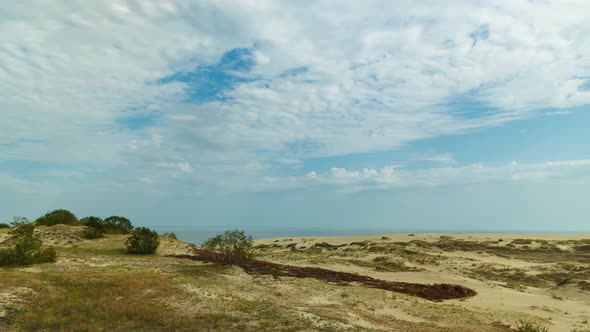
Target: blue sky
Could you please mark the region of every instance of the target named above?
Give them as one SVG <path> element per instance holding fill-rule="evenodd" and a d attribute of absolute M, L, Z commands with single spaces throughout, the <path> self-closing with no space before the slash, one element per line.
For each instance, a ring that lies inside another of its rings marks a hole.
<path fill-rule="evenodd" d="M 16 216 L 36 217 L 51 209 L 68 208 L 79 216 L 119 214 L 131 217 L 136 224 L 156 226 L 306 227 L 468 231 L 589 231 L 590 211 L 584 198 L 590 196 L 590 45 L 586 42 L 590 27 L 585 14 L 590 8 L 585 2 L 551 1 L 438 2 L 384 1 L 316 1 L 307 3 L 282 1 L 167 1 L 41 2 L 0 4 L 0 178 L 0 222 Z"/>

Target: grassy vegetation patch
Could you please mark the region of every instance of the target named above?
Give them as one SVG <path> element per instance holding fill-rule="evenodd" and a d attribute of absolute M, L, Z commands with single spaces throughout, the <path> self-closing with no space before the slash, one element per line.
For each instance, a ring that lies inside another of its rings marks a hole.
<path fill-rule="evenodd" d="M 228 267 L 218 264 L 206 263 L 201 265 L 196 265 L 192 264 L 190 265 L 179 265 L 175 267 L 175 272 L 183 276 L 193 278 L 212 278 L 214 279 L 226 271 L 227 271 Z"/>
<path fill-rule="evenodd" d="M 504 282 L 511 288 L 521 289 L 529 286 L 531 287 L 546 288 L 558 286 L 565 284 L 573 280 L 590 279 L 590 271 L 582 266 L 563 264 L 543 268 L 540 273 L 528 274 L 525 270 L 511 267 L 499 267 L 489 264 L 482 264 L 469 271 L 468 275 L 477 279 L 484 280 L 491 280 Z"/>
<path fill-rule="evenodd" d="M 335 250 L 341 247 L 343 247 L 347 245 L 345 244 L 337 245 L 333 245 L 329 243 L 325 242 L 320 242 L 322 243 L 316 243 L 315 242 L 314 247 L 319 248 L 321 248 L 329 250 Z"/>
<path fill-rule="evenodd" d="M 88 270 L 32 273 L 15 270 L 0 270 L 0 279 L 3 287 L 28 287 L 34 290 L 34 298 L 28 299 L 26 304 L 9 312 L 0 322 L 0 330 L 95 331 L 142 331 L 146 330 L 199 331 L 235 330 L 252 331 L 266 330 L 289 331 L 310 330 L 312 326 L 305 320 L 301 320 L 293 310 L 278 305 L 273 301 L 244 300 L 230 291 L 235 287 L 230 279 L 220 278 L 229 268 L 215 264 L 191 264 L 166 265 L 172 269 L 165 273 L 149 270 L 138 271 L 110 270 L 93 268 Z M 186 292 L 186 288 L 181 286 L 188 283 L 195 287 L 229 292 L 229 302 L 197 296 Z M 183 310 L 179 310 L 178 303 L 182 303 Z M 191 310 L 196 306 L 204 310 Z"/>
<path fill-rule="evenodd" d="M 590 254 L 590 245 L 581 245 L 576 247 L 575 250 L 582 253 L 586 253 Z"/>
<path fill-rule="evenodd" d="M 483 264 L 472 270 L 467 274 L 471 277 L 482 280 L 490 280 L 504 282 L 511 288 L 521 289 L 527 286 L 538 287 L 547 287 L 551 286 L 551 283 L 541 278 L 537 275 L 529 275 L 524 270 L 507 267 L 499 267 L 489 264 Z"/>
<path fill-rule="evenodd" d="M 373 269 L 377 271 L 388 272 L 393 272 L 414 271 L 418 269 L 408 266 L 403 262 L 396 260 L 392 260 L 386 256 L 379 256 L 370 261 L 364 260 L 354 259 L 350 259 L 344 260 L 348 263 L 358 266 Z"/>
<path fill-rule="evenodd" d="M 79 256 L 124 256 L 128 258 L 134 256 L 127 255 L 125 248 L 122 247 L 118 248 L 111 248 L 113 247 L 105 248 L 98 248 L 94 247 L 90 248 L 86 247 L 62 247 L 57 249 L 59 253 L 64 253 Z"/>
<path fill-rule="evenodd" d="M 574 254 L 564 251 L 551 242 L 542 240 L 516 239 L 506 245 L 500 245 L 501 242 L 484 242 L 470 241 L 451 239 L 443 239 L 435 242 L 429 242 L 417 240 L 411 241 L 408 243 L 414 246 L 425 249 L 436 249 L 448 252 L 452 252 L 456 251 L 486 253 L 500 257 L 524 260 L 535 262 L 558 263 L 564 262 L 565 259 L 582 263 L 590 263 L 590 248 L 587 252 L 584 246 L 577 246 Z M 574 240 L 572 245 L 584 242 Z M 517 245 L 513 244 L 516 240 Z M 534 241 L 535 247 L 532 246 Z"/>
<path fill-rule="evenodd" d="M 21 311 L 15 314 L 12 320 L 13 327 L 24 330 L 98 331 L 171 330 L 189 331 L 198 330 L 255 330 L 269 328 L 276 328 L 280 322 L 293 327 L 280 330 L 298 330 L 302 328 L 301 324 L 295 324 L 289 316 L 285 316 L 275 309 L 272 303 L 261 303 L 250 301 L 238 301 L 225 312 L 210 312 L 206 310 L 188 315 L 181 314 L 167 303 L 178 297 L 182 297 L 182 290 L 175 286 L 166 275 L 154 273 L 104 273 L 100 274 L 85 272 L 84 273 L 48 274 L 43 277 L 46 283 L 35 302 Z M 191 298 L 192 302 L 201 300 Z"/>
<path fill-rule="evenodd" d="M 548 332 L 549 328 L 545 325 L 539 323 L 523 320 L 519 320 L 521 321 L 516 322 L 515 327 L 516 331 L 521 332 Z"/>
<path fill-rule="evenodd" d="M 515 239 L 510 243 L 517 245 L 529 245 L 533 243 L 533 240 L 529 239 Z"/>
<path fill-rule="evenodd" d="M 147 273 L 104 273 L 100 274 L 88 272 L 46 274 L 44 278 L 46 285 L 40 292 L 35 303 L 23 310 L 15 319 L 16 326 L 25 330 L 65 330 L 72 331 L 95 330 L 133 330 L 149 328 L 181 328 L 190 326 L 186 320 L 176 316 L 161 300 L 162 294 L 174 295 L 175 289 L 163 276 Z"/>
<path fill-rule="evenodd" d="M 365 241 L 357 242 L 352 242 L 348 245 L 353 246 L 359 246 L 364 247 L 370 244 L 371 243 L 373 242 L 366 240 Z"/>

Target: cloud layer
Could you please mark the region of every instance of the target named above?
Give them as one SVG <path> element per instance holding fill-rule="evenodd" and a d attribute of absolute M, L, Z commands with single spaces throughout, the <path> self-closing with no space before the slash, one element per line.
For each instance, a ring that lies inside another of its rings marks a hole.
<path fill-rule="evenodd" d="M 0 162 L 17 161 L 40 163 L 47 169 L 74 175 L 109 188 L 121 186 L 129 190 L 178 190 L 184 186 L 229 191 L 249 190 L 265 179 L 279 179 L 288 188 L 285 179 L 272 174 L 276 166 L 288 168 L 309 158 L 392 150 L 420 139 L 468 132 L 538 115 L 548 109 L 561 110 L 590 103 L 590 42 L 589 3 L 582 1 L 502 1 L 491 3 L 466 1 L 442 2 L 384 1 L 315 1 L 310 3 L 265 1 L 120 1 L 86 2 L 56 1 L 49 6 L 43 2 L 7 2 L 0 5 L 0 109 Z M 335 167 L 327 174 L 303 174 L 293 177 L 300 183 L 325 182 L 347 186 L 376 186 L 469 183 L 472 178 L 513 176 L 524 178 L 555 171 L 549 164 L 539 164 L 520 174 L 501 166 L 492 170 L 474 165 L 405 171 L 390 167 L 353 171 Z M 3 176 L 0 180 L 31 188 L 30 183 L 75 181 L 42 172 L 26 176 L 16 169 Z"/>
<path fill-rule="evenodd" d="M 267 177 L 259 190 L 272 190 L 281 189 L 286 187 L 297 188 L 313 186 L 329 186 L 338 188 L 342 191 L 349 192 L 378 189 L 382 190 L 395 188 L 447 186 L 495 182 L 514 182 L 551 180 L 567 178 L 586 178 L 590 176 L 590 160 L 572 160 L 566 161 L 522 164 L 515 161 L 507 164 L 498 165 L 473 164 L 465 166 L 450 166 L 413 169 L 407 169 L 403 165 L 387 166 L 380 169 L 365 168 L 358 170 L 349 170 L 344 168 L 334 167 L 324 173 L 310 172 L 304 176 L 294 177 Z"/>

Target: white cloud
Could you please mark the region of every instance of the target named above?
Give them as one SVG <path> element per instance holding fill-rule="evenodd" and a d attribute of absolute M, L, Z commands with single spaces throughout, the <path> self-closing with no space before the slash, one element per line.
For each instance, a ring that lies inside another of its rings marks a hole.
<path fill-rule="evenodd" d="M 185 162 L 162 162 L 164 163 L 159 163 L 156 165 L 162 168 L 167 169 L 174 175 L 178 175 L 180 173 L 188 174 L 193 172 L 193 169 L 189 163 Z"/>
<path fill-rule="evenodd" d="M 261 190 L 277 189 L 285 187 L 292 188 L 298 188 L 310 186 L 331 186 L 344 191 L 353 191 L 375 189 L 387 189 L 411 187 L 428 187 L 448 185 L 461 185 L 479 183 L 542 180 L 567 177 L 571 179 L 582 176 L 590 177 L 590 160 L 574 160 L 570 161 L 556 161 L 524 164 L 513 161 L 504 165 L 486 165 L 479 163 L 464 166 L 411 169 L 389 166 L 378 169 L 349 170 L 344 168 L 333 167 L 327 173 L 318 173 L 313 171 L 302 177 L 275 178 L 267 178 L 265 183 L 256 189 Z"/>
<path fill-rule="evenodd" d="M 435 154 L 426 156 L 422 158 L 417 159 L 427 161 L 436 162 L 444 164 L 452 164 L 456 163 L 456 162 L 452 153 L 443 153 L 439 154 Z"/>
<path fill-rule="evenodd" d="M 317 177 L 317 173 L 314 171 L 310 171 L 312 172 L 307 173 L 305 177 L 308 179 L 312 180 L 316 178 Z"/>

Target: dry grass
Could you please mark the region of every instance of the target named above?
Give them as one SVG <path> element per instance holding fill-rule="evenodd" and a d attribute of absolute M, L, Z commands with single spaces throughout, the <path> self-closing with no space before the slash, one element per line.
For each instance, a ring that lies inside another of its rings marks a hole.
<path fill-rule="evenodd" d="M 254 297 L 247 299 L 240 297 L 245 291 L 236 289 L 241 281 L 230 278 L 232 271 L 222 266 L 189 263 L 159 256 L 138 256 L 126 255 L 123 248 L 124 236 L 108 236 L 104 239 L 81 242 L 79 246 L 58 246 L 58 262 L 19 269 L 0 268 L 0 330 L 79 331 L 230 331 L 240 330 L 247 331 L 271 330 L 284 331 L 309 330 L 312 326 L 310 321 L 300 319 L 290 308 L 276 305 L 275 301 L 263 298 L 259 301 Z M 205 292 L 227 292 L 223 299 L 202 298 L 187 289 Z M 16 293 L 19 289 L 31 290 L 23 296 Z"/>
<path fill-rule="evenodd" d="M 499 267 L 488 264 L 482 264 L 466 273 L 471 277 L 481 280 L 489 280 L 503 282 L 505 283 L 507 287 L 518 289 L 523 289 L 529 286 L 534 287 L 543 288 L 553 286 L 548 280 L 544 279 L 538 275 L 529 275 L 526 270 L 507 267 Z"/>
<path fill-rule="evenodd" d="M 185 278 L 154 271 L 131 272 L 121 271 L 82 271 L 27 274 L 28 285 L 35 289 L 35 297 L 28 299 L 28 304 L 17 310 L 5 322 L 11 328 L 26 330 L 73 331 L 158 331 L 162 330 L 189 331 L 199 330 L 222 331 L 242 330 L 247 331 L 270 330 L 291 331 L 309 328 L 309 323 L 305 321 L 297 321 L 292 313 L 270 301 L 247 300 L 239 298 L 230 298 L 223 309 L 218 303 L 205 303 L 211 299 L 189 296 L 182 285 L 191 284 L 213 284 L 206 287 L 219 287 L 220 285 L 210 278 L 224 271 L 217 265 L 195 267 L 183 266 L 177 271 L 185 271 Z M 18 280 L 24 277 L 22 272 L 13 271 L 10 275 L 2 275 L 3 281 L 10 279 L 10 284 L 23 284 Z M 198 312 L 178 310 L 177 303 L 189 303 L 193 306 L 200 306 L 204 309 Z M 230 289 L 232 285 L 225 284 L 221 286 Z"/>
<path fill-rule="evenodd" d="M 194 327 L 194 321 L 179 318 L 168 308 L 163 304 L 162 296 L 171 295 L 176 291 L 163 276 L 151 273 L 100 273 L 76 272 L 74 273 L 56 273 L 41 275 L 46 284 L 39 292 L 39 296 L 34 303 L 21 312 L 16 319 L 16 326 L 28 330 L 63 330 L 70 331 L 93 330 L 136 330 L 149 327 L 160 329 L 169 328 L 174 329 Z"/>

